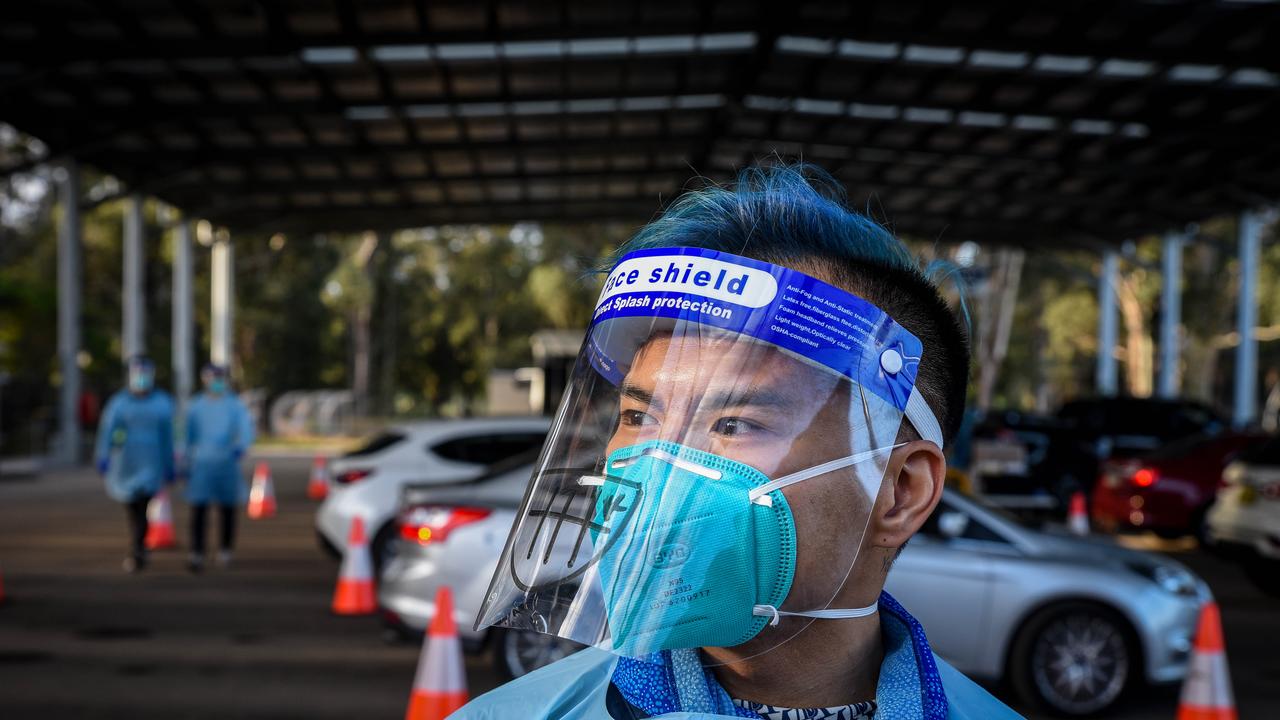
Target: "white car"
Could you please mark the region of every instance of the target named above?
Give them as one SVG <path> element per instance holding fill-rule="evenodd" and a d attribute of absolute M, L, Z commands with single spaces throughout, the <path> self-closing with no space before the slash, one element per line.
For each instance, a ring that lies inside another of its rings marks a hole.
<path fill-rule="evenodd" d="M 334 460 L 330 463 L 331 490 L 316 514 L 316 526 L 322 546 L 339 556 L 345 549 L 352 519 L 359 515 L 369 536 L 375 569 L 380 569 L 393 548 L 394 518 L 399 506 L 401 488 L 408 484 L 438 484 L 465 483 L 482 475 L 489 466 L 508 458 L 534 453 L 542 446 L 550 423 L 550 417 L 495 417 L 490 418 L 422 421 L 392 425 L 370 438 L 357 449 Z"/>
<path fill-rule="evenodd" d="M 1210 544 L 1219 549 L 1239 556 L 1246 574 L 1262 591 L 1280 597 L 1280 437 L 1247 449 L 1223 470 L 1224 483 L 1206 517 L 1206 535 Z"/>
<path fill-rule="evenodd" d="M 516 462 L 500 467 L 465 487 L 410 486 L 405 489 L 403 508 L 399 516 L 399 545 L 383 571 L 379 585 L 379 603 L 384 621 L 393 629 L 407 636 L 422 632 L 434 614 L 435 592 L 442 585 L 449 585 L 454 595 L 455 618 L 464 649 L 475 652 L 492 645 L 496 669 L 508 677 L 518 677 L 580 649 L 581 645 L 550 635 L 493 628 L 476 631 L 473 625 L 533 471 L 532 464 Z"/>
<path fill-rule="evenodd" d="M 1185 675 L 1200 605 L 1211 597 L 1207 585 L 1183 566 L 1162 556 L 1128 550 L 1105 541 L 1031 530 L 972 499 L 948 490 L 936 512 L 900 555 L 886 587 L 922 622 L 936 651 L 963 672 L 979 678 L 1008 678 L 1024 700 L 1063 715 L 1091 715 L 1111 706 L 1134 681 L 1173 683 Z M 533 468 L 526 466 L 488 475 L 467 488 L 406 488 L 399 549 L 383 572 L 378 596 L 384 619 L 401 631 L 422 631 L 434 613 L 434 594 L 439 585 L 449 584 L 455 595 L 455 617 L 466 648 L 492 647 L 496 669 L 515 677 L 574 651 L 578 645 L 549 635 L 493 629 L 474 631 L 473 625 Z"/>

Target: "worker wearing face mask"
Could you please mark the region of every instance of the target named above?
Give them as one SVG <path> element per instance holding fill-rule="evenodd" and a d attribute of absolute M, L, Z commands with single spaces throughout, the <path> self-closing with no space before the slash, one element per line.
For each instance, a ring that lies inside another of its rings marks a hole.
<path fill-rule="evenodd" d="M 240 466 L 241 459 L 254 440 L 255 435 L 252 420 L 245 405 L 231 390 L 226 369 L 216 365 L 207 365 L 201 375 L 206 389 L 192 400 L 186 416 L 186 457 L 189 468 L 187 499 L 191 508 L 191 537 L 188 569 L 197 573 L 204 569 L 206 553 L 206 526 L 211 506 L 218 506 L 220 523 L 220 542 L 217 556 L 218 564 L 224 567 L 230 565 L 235 542 L 236 520 L 239 506 L 246 498 L 246 489 Z"/>
<path fill-rule="evenodd" d="M 169 394 L 154 388 L 155 368 L 148 358 L 138 355 L 127 362 L 127 387 L 117 392 L 110 398 L 100 421 L 95 449 L 95 466 L 104 478 L 108 495 L 125 506 L 129 530 L 129 552 L 124 561 L 124 569 L 131 574 L 145 568 L 148 558 L 145 542 L 148 527 L 147 505 L 164 484 L 174 479 L 173 432 L 173 404 Z"/>
<path fill-rule="evenodd" d="M 748 170 L 736 186 L 688 193 L 625 245 L 613 259 L 576 367 L 475 623 L 556 635 L 591 647 L 479 697 L 451 717 L 467 720 L 509 718 L 839 718 L 846 720 L 1012 718 L 1015 714 L 933 654 L 920 624 L 882 588 L 895 556 L 940 502 L 946 466 L 943 449 L 961 422 L 968 374 L 968 340 L 934 284 L 922 274 L 903 245 L 880 226 L 845 208 L 831 178 L 809 167 Z"/>

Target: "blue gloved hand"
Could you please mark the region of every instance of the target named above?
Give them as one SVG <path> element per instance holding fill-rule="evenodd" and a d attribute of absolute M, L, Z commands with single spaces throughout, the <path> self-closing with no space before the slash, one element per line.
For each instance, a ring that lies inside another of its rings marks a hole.
<path fill-rule="evenodd" d="M 233 460 L 238 462 L 244 455 L 244 449 L 240 447 L 236 447 L 232 452 L 232 456 Z"/>
<path fill-rule="evenodd" d="M 107 474 L 109 467 L 109 459 L 104 458 L 97 461 L 96 466 L 97 471 L 101 475 Z"/>

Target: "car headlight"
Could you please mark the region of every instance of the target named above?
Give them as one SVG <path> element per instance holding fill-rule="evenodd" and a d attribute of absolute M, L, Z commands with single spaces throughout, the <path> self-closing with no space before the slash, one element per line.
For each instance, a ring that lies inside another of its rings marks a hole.
<path fill-rule="evenodd" d="M 1131 570 L 1153 582 L 1169 593 L 1176 595 L 1193 597 L 1198 595 L 1198 584 L 1194 575 L 1189 571 L 1180 567 L 1162 564 L 1125 563 Z"/>

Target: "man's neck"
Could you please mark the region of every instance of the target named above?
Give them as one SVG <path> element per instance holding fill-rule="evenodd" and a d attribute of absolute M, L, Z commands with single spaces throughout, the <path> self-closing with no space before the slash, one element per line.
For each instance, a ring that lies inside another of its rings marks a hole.
<path fill-rule="evenodd" d="M 815 620 L 785 643 L 787 625 L 766 631 L 768 635 L 738 648 L 704 648 L 706 664 L 711 667 L 717 679 L 731 697 L 787 708 L 817 708 L 841 706 L 874 699 L 883 655 L 879 615 L 859 620 Z M 782 644 L 771 647 L 761 644 L 773 637 Z M 792 623 L 809 622 L 794 619 Z"/>

